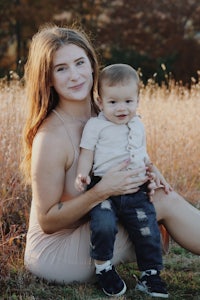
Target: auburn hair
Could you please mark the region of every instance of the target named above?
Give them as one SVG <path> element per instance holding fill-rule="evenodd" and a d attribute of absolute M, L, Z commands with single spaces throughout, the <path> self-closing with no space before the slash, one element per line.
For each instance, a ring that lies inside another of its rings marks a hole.
<path fill-rule="evenodd" d="M 21 163 L 21 168 L 26 182 L 30 182 L 31 176 L 31 166 L 32 146 L 34 138 L 42 122 L 51 112 L 57 105 L 59 101 L 58 95 L 53 87 L 51 87 L 51 77 L 53 58 L 56 51 L 64 45 L 73 44 L 83 49 L 86 53 L 90 61 L 93 71 L 93 86 L 91 92 L 91 103 L 97 111 L 97 107 L 94 100 L 97 94 L 98 82 L 98 60 L 95 51 L 89 38 L 84 31 L 76 27 L 62 27 L 52 24 L 48 24 L 41 27 L 37 33 L 33 36 L 30 47 L 26 65 L 25 66 L 25 74 L 26 96 L 28 108 L 27 116 L 23 132 L 23 159 Z"/>

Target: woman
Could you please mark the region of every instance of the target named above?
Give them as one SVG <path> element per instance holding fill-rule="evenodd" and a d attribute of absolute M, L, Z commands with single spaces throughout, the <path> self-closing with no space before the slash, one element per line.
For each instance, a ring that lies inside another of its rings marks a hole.
<path fill-rule="evenodd" d="M 129 162 L 124 162 L 109 171 L 96 186 L 84 193 L 78 193 L 74 187 L 80 139 L 84 124 L 95 112 L 94 98 L 97 90 L 98 70 L 98 62 L 93 48 L 84 33 L 75 30 L 48 25 L 40 30 L 33 38 L 26 67 L 26 78 L 29 112 L 24 132 L 24 146 L 25 154 L 22 166 L 27 182 L 30 178 L 33 196 L 25 254 L 25 264 L 30 271 L 40 277 L 50 280 L 69 283 L 73 281 L 86 282 L 90 280 L 94 271 L 94 267 L 89 255 L 89 244 L 90 238 L 87 214 L 93 207 L 107 198 L 111 195 L 127 194 L 136 191 L 138 186 L 144 183 L 148 178 L 138 178 L 137 174 L 142 170 L 124 170 Z M 180 196 L 174 193 L 158 171 L 157 178 L 164 185 L 164 189 L 157 189 L 153 196 L 158 221 L 165 226 L 170 234 L 180 245 L 194 253 L 200 254 L 200 212 L 188 203 Z M 120 227 L 116 240 L 113 263 L 133 261 L 134 257 L 134 250 L 125 231 Z"/>

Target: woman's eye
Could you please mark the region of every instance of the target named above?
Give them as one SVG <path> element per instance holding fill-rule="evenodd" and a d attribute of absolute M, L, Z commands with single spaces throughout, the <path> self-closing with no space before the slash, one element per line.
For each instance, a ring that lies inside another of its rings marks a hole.
<path fill-rule="evenodd" d="M 58 72 L 66 70 L 66 67 L 64 66 L 60 67 L 58 67 L 56 71 Z"/>
<path fill-rule="evenodd" d="M 84 64 L 84 60 L 81 60 L 77 62 L 77 64 L 78 66 Z"/>

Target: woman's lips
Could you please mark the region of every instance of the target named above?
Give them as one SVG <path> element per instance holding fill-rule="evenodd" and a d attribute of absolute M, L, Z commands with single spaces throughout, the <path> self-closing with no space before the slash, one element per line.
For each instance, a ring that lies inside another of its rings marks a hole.
<path fill-rule="evenodd" d="M 71 90 L 79 90 L 83 87 L 84 83 L 83 83 L 70 87 Z"/>

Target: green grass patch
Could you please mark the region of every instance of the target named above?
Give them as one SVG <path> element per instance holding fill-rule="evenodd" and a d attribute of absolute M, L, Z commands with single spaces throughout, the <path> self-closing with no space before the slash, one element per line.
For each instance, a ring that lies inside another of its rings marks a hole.
<path fill-rule="evenodd" d="M 66 299 L 73 300 L 88 300 L 107 299 L 99 288 L 97 284 L 81 284 L 75 283 L 67 285 L 60 285 L 42 280 L 29 273 L 23 266 L 23 252 L 21 249 L 18 253 L 18 258 L 16 261 L 7 256 L 8 262 L 6 270 L 4 268 L 4 274 L 1 274 L 0 281 L 0 300 L 62 300 Z M 164 260 L 165 268 L 162 273 L 162 277 L 167 284 L 170 297 L 170 299 L 176 300 L 181 299 L 200 300 L 200 261 L 199 257 L 188 252 L 174 243 L 172 243 L 170 247 L 170 253 L 164 256 Z M 125 295 L 118 298 L 119 300 L 144 299 L 153 299 L 135 290 L 136 281 L 140 274 L 135 263 L 130 263 L 128 264 L 122 264 L 117 267 L 118 271 L 125 281 L 127 285 L 127 291 Z M 10 254 L 17 254 L 13 250 Z"/>

